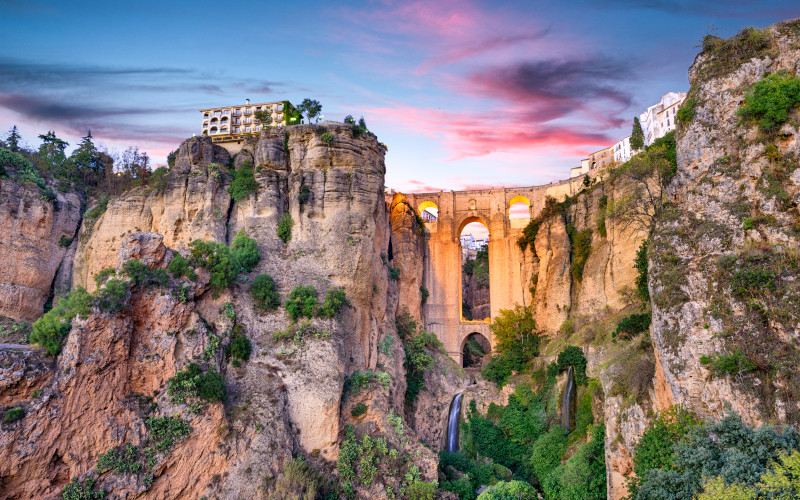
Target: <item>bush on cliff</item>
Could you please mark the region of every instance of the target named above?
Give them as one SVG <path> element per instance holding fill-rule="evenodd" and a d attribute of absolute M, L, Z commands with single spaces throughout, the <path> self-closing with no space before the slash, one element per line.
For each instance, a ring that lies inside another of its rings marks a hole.
<path fill-rule="evenodd" d="M 234 172 L 232 181 L 228 191 L 234 201 L 240 201 L 256 191 L 258 187 L 258 184 L 254 177 L 253 162 L 246 161 Z"/>
<path fill-rule="evenodd" d="M 350 302 L 347 298 L 343 289 L 329 289 L 319 310 L 319 316 L 327 318 L 332 318 L 338 314 L 342 310 L 345 305 L 350 305 Z"/>
<path fill-rule="evenodd" d="M 250 286 L 250 291 L 255 301 L 256 307 L 263 311 L 271 311 L 277 308 L 281 303 L 279 294 L 277 290 L 272 276 L 265 274 L 260 274 L 254 278 Z"/>
<path fill-rule="evenodd" d="M 169 276 L 166 270 L 162 268 L 151 268 L 140 260 L 136 259 L 130 259 L 123 264 L 123 272 L 129 276 L 134 284 L 142 287 L 151 286 L 163 287 L 169 283 Z"/>
<path fill-rule="evenodd" d="M 230 247 L 231 253 L 243 272 L 250 272 L 256 266 L 260 259 L 260 254 L 258 250 L 256 241 L 246 235 L 244 231 L 238 231 Z"/>
<path fill-rule="evenodd" d="M 103 287 L 97 291 L 93 302 L 100 310 L 111 313 L 116 313 L 125 308 L 129 287 L 127 282 L 121 279 L 115 278 L 111 278 L 106 281 Z"/>
<path fill-rule="evenodd" d="M 313 315 L 319 305 L 319 303 L 316 297 L 317 293 L 315 288 L 311 285 L 305 286 L 301 285 L 292 290 L 285 302 L 285 307 L 293 322 L 297 321 L 302 315 L 310 319 Z"/>
<path fill-rule="evenodd" d="M 775 74 L 768 75 L 754 84 L 746 96 L 743 106 L 737 110 L 737 114 L 745 120 L 756 121 L 762 131 L 768 132 L 789 120 L 789 111 L 800 105 L 800 78 L 782 71 Z"/>
<path fill-rule="evenodd" d="M 205 268 L 210 274 L 210 279 L 209 283 L 216 296 L 222 290 L 226 288 L 232 284 L 239 272 L 239 265 L 235 256 L 224 243 L 210 241 L 194 240 L 190 245 L 190 249 L 191 253 L 189 261 L 192 266 Z"/>
<path fill-rule="evenodd" d="M 82 287 L 77 287 L 74 291 L 61 298 L 53 308 L 33 323 L 33 328 L 30 337 L 30 341 L 44 346 L 49 354 L 55 355 L 60 352 L 63 339 L 68 335 L 72 319 L 77 316 L 86 317 L 91 311 L 92 296 Z"/>
<path fill-rule="evenodd" d="M 189 260 L 185 258 L 182 254 L 176 253 L 170 261 L 166 269 L 176 278 L 185 277 L 192 281 L 197 281 L 197 275 L 190 265 Z"/>
<path fill-rule="evenodd" d="M 278 224 L 277 233 L 280 239 L 286 244 L 291 238 L 291 232 L 294 221 L 289 213 L 284 213 L 281 217 Z"/>

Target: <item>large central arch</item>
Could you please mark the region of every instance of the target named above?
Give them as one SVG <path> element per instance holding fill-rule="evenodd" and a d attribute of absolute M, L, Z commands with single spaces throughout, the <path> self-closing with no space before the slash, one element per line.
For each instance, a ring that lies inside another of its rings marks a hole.
<path fill-rule="evenodd" d="M 517 240 L 524 229 L 519 222 L 512 223 L 509 214 L 510 207 L 519 201 L 529 205 L 530 217 L 535 217 L 542 211 L 547 195 L 559 199 L 577 194 L 583 187 L 582 177 L 542 186 L 485 190 L 406 194 L 411 207 L 416 207 L 420 216 L 427 207 L 436 207 L 438 212 L 435 220 L 425 220 L 427 249 L 424 260 L 424 284 L 430 294 L 423 308 L 426 330 L 436 334 L 452 357 L 461 364 L 463 343 L 470 334 L 478 333 L 487 338 L 493 350 L 495 345 L 487 322 L 461 321 L 461 264 L 459 235 L 466 224 L 477 221 L 485 224 L 489 232 L 490 318 L 494 319 L 501 309 L 510 309 L 516 304 L 530 304 L 531 300 L 529 283 L 523 283 L 523 276 L 530 276 L 530 270 L 525 270 Z"/>

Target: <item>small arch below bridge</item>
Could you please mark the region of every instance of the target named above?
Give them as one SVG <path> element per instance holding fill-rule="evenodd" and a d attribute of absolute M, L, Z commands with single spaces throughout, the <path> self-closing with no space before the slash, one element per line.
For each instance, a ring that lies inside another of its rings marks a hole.
<path fill-rule="evenodd" d="M 488 339 L 478 332 L 473 332 L 463 339 L 461 350 L 462 354 L 462 368 L 482 368 L 486 360 L 490 359 L 491 355 L 491 345 Z"/>

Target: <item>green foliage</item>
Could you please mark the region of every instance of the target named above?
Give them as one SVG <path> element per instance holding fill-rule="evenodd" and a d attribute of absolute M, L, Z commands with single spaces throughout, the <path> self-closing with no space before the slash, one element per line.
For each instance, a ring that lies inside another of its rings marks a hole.
<path fill-rule="evenodd" d="M 701 81 L 723 76 L 737 69 L 744 63 L 755 57 L 762 57 L 769 54 L 775 54 L 775 43 L 769 28 L 760 29 L 752 27 L 746 27 L 737 34 L 726 40 L 708 33 L 702 40 L 702 54 L 706 56 L 704 63 L 698 68 L 698 75 Z"/>
<path fill-rule="evenodd" d="M 743 106 L 736 113 L 745 120 L 756 121 L 762 131 L 769 132 L 774 130 L 789 119 L 789 111 L 800 105 L 800 78 L 784 71 L 775 74 L 767 75 L 753 85 L 751 89 L 745 97 Z"/>
<path fill-rule="evenodd" d="M 113 449 L 104 454 L 99 454 L 96 468 L 101 474 L 110 471 L 118 474 L 129 473 L 136 474 L 142 469 L 143 465 L 138 459 L 138 450 L 133 444 L 129 444 L 118 449 Z"/>
<path fill-rule="evenodd" d="M 303 286 L 301 285 L 292 290 L 285 302 L 285 307 L 293 322 L 296 322 L 300 317 L 304 316 L 310 319 L 314 314 L 319 304 L 316 297 L 317 293 L 315 288 L 311 285 Z"/>
<path fill-rule="evenodd" d="M 258 188 L 258 184 L 254 177 L 254 171 L 252 163 L 253 162 L 247 161 L 241 164 L 239 169 L 234 172 L 232 181 L 228 191 L 234 201 L 239 201 L 256 192 Z"/>
<path fill-rule="evenodd" d="M 189 260 L 179 253 L 175 253 L 175 254 L 168 264 L 167 269 L 175 278 L 185 277 L 192 281 L 197 281 L 197 275 L 190 265 Z"/>
<path fill-rule="evenodd" d="M 8 172 L 6 169 L 13 171 L 30 171 L 34 169 L 34 167 L 26 157 L 19 153 L 11 150 L 0 147 L 0 172 L 2 176 L 7 176 Z"/>
<path fill-rule="evenodd" d="M 503 387 L 514 371 L 519 371 L 523 369 L 527 363 L 528 359 L 522 351 L 515 349 L 508 349 L 497 355 L 493 356 L 489 363 L 482 369 L 481 374 L 484 379 L 495 382 L 498 387 Z"/>
<path fill-rule="evenodd" d="M 345 305 L 350 305 L 350 302 L 347 298 L 344 290 L 333 288 L 328 290 L 321 306 L 319 309 L 318 313 L 321 317 L 332 318 L 339 314 L 339 313 Z"/>
<path fill-rule="evenodd" d="M 389 277 L 390 279 L 395 281 L 399 279 L 400 278 L 400 274 L 401 272 L 399 268 L 389 266 L 388 270 L 389 272 Z"/>
<path fill-rule="evenodd" d="M 421 305 L 425 305 L 430 294 L 429 290 L 424 286 L 421 285 L 419 288 L 421 296 Z"/>
<path fill-rule="evenodd" d="M 586 262 L 591 252 L 592 230 L 586 229 L 578 231 L 570 224 L 567 229 L 571 239 L 572 247 L 572 259 L 571 270 L 573 278 L 579 282 L 583 280 L 583 270 Z"/>
<path fill-rule="evenodd" d="M 235 256 L 228 247 L 223 243 L 210 241 L 208 242 L 198 239 L 190 243 L 190 255 L 189 262 L 192 267 L 204 267 L 210 274 L 209 284 L 216 294 L 231 285 L 237 276 L 240 268 L 239 264 Z"/>
<path fill-rule="evenodd" d="M 777 285 L 778 273 L 769 269 L 758 267 L 740 270 L 735 273 L 733 277 L 733 281 L 734 291 L 741 297 L 747 298 L 759 295 L 765 290 L 776 291 Z"/>
<path fill-rule="evenodd" d="M 16 407 L 8 410 L 4 416 L 2 422 L 5 423 L 11 423 L 20 420 L 24 417 L 25 413 L 25 409 L 22 407 Z"/>
<path fill-rule="evenodd" d="M 484 249 L 478 250 L 475 258 L 466 260 L 462 265 L 462 269 L 465 275 L 472 277 L 478 288 L 487 288 L 489 285 L 489 273 L 488 248 L 482 248 Z"/>
<path fill-rule="evenodd" d="M 29 342 L 43 345 L 49 354 L 56 355 L 61 351 L 61 343 L 68 334 L 71 326 L 71 322 L 75 316 L 87 317 L 91 310 L 92 296 L 81 287 L 77 287 L 74 291 L 58 301 L 54 307 L 33 323 L 33 327 Z"/>
<path fill-rule="evenodd" d="M 357 417 L 366 413 L 368 409 L 367 405 L 363 403 L 359 403 L 351 410 L 351 414 L 353 417 Z"/>
<path fill-rule="evenodd" d="M 605 425 L 600 425 L 592 430 L 592 440 L 583 446 L 571 457 L 567 461 L 565 466 L 559 470 L 559 481 L 560 500 L 604 500 L 607 494 L 605 456 Z"/>
<path fill-rule="evenodd" d="M 154 286 L 163 287 L 169 283 L 169 276 L 164 268 L 151 268 L 140 260 L 136 259 L 130 259 L 123 264 L 122 272 L 128 275 L 133 284 L 141 287 Z"/>
<path fill-rule="evenodd" d="M 102 489 L 94 490 L 97 482 L 94 478 L 87 478 L 81 481 L 78 480 L 77 477 L 73 477 L 69 483 L 64 487 L 61 493 L 62 500 L 90 500 L 103 499 L 106 497 L 106 493 Z"/>
<path fill-rule="evenodd" d="M 296 108 L 297 112 L 303 113 L 310 124 L 311 120 L 316 118 L 317 123 L 318 122 L 322 110 L 322 106 L 318 100 L 313 100 L 309 98 L 305 98 Z"/>
<path fill-rule="evenodd" d="M 434 362 L 434 359 L 429 352 L 432 350 L 443 352 L 443 346 L 435 335 L 427 332 L 422 331 L 406 340 L 404 344 L 405 355 L 404 366 L 406 370 L 407 391 L 405 397 L 405 403 L 410 409 L 415 404 L 417 396 L 424 385 L 424 374 Z"/>
<path fill-rule="evenodd" d="M 168 393 L 171 397 L 172 402 L 178 404 L 184 404 L 189 400 L 196 397 L 209 402 L 224 401 L 226 393 L 223 377 L 213 367 L 204 373 L 199 365 L 195 363 L 191 363 L 185 368 L 177 372 L 175 376 L 168 381 Z"/>
<path fill-rule="evenodd" d="M 251 283 L 250 288 L 250 292 L 254 299 L 257 308 L 263 311 L 271 311 L 277 308 L 281 304 L 280 296 L 276 288 L 273 278 L 267 274 L 259 274 Z"/>
<path fill-rule="evenodd" d="M 185 420 L 179 417 L 171 416 L 157 418 L 153 417 L 147 419 L 145 423 L 150 433 L 150 440 L 158 451 L 165 453 L 172 449 L 178 443 L 190 434 L 192 429 L 189 423 Z"/>
<path fill-rule="evenodd" d="M 264 126 L 265 128 L 271 126 L 272 122 L 273 122 L 271 112 L 267 110 L 254 111 L 253 116 L 256 122 L 257 122 Z"/>
<path fill-rule="evenodd" d="M 508 404 L 503 411 L 498 423 L 498 427 L 507 437 L 509 441 L 521 445 L 532 445 L 547 429 L 547 418 L 544 404 L 535 395 L 531 395 L 531 399 L 527 405 L 520 402 L 515 394 L 511 394 L 508 400 Z"/>
<path fill-rule="evenodd" d="M 127 281 L 117 278 L 109 278 L 101 288 L 97 290 L 93 303 L 97 307 L 103 311 L 111 313 L 116 313 L 124 309 L 126 304 L 129 289 Z"/>
<path fill-rule="evenodd" d="M 106 210 L 108 205 L 109 199 L 107 196 L 102 196 L 95 204 L 84 213 L 84 219 L 88 219 L 88 221 L 93 221 L 100 217 Z"/>
<path fill-rule="evenodd" d="M 436 484 L 428 482 L 418 481 L 410 485 L 406 490 L 406 498 L 409 500 L 434 500 L 436 497 Z"/>
<path fill-rule="evenodd" d="M 517 480 L 513 480 L 508 482 L 502 481 L 490 487 L 478 496 L 478 500 L 534 500 L 538 498 L 536 490 L 528 483 Z"/>
<path fill-rule="evenodd" d="M 679 109 L 678 108 L 677 117 L 678 121 L 685 125 L 689 123 L 694 118 L 695 114 L 695 110 L 697 103 L 697 99 L 694 97 L 690 97 L 685 99 L 683 103 Z"/>
<path fill-rule="evenodd" d="M 301 212 L 303 212 L 305 206 L 309 200 L 311 195 L 311 190 L 309 186 L 305 184 L 302 184 L 299 190 L 298 196 L 298 200 Z"/>
<path fill-rule="evenodd" d="M 613 337 L 627 340 L 640 333 L 648 330 L 651 323 L 651 312 L 645 312 L 647 313 L 635 314 L 627 316 L 620 320 L 616 329 L 612 334 Z"/>
<path fill-rule="evenodd" d="M 763 494 L 767 494 L 769 498 L 773 498 L 779 500 L 787 500 L 800 498 L 800 453 L 796 450 L 789 454 L 785 453 L 781 453 L 778 458 L 770 464 L 770 470 L 762 476 L 760 482 L 756 485 Z"/>
<path fill-rule="evenodd" d="M 418 327 L 418 323 L 410 313 L 407 307 L 403 306 L 400 313 L 396 315 L 395 323 L 397 332 L 401 339 L 405 339 L 408 338 L 416 333 Z"/>
<path fill-rule="evenodd" d="M 321 140 L 325 145 L 330 146 L 332 145 L 334 138 L 333 134 L 330 133 L 330 132 L 326 132 L 321 135 Z"/>
<path fill-rule="evenodd" d="M 739 484 L 726 485 L 724 480 L 720 477 L 704 480 L 702 492 L 696 498 L 696 500 L 755 500 L 756 496 L 756 492 L 752 488 Z"/>
<path fill-rule="evenodd" d="M 280 239 L 286 244 L 291 238 L 291 232 L 294 222 L 291 217 L 290 213 L 284 213 L 281 217 L 278 224 L 277 233 Z"/>
<path fill-rule="evenodd" d="M 574 346 L 568 346 L 558 354 L 557 363 L 560 372 L 566 370 L 569 365 L 573 366 L 575 379 L 578 385 L 586 385 L 588 381 L 586 374 L 587 361 L 581 349 Z"/>
<path fill-rule="evenodd" d="M 539 217 L 530 220 L 523 230 L 523 235 L 516 241 L 523 254 L 529 245 L 533 251 L 533 246 L 541 224 L 541 217 Z"/>
<path fill-rule="evenodd" d="M 337 497 L 329 480 L 325 479 L 319 472 L 308 466 L 302 458 L 297 458 L 286 463 L 282 474 L 275 483 L 273 491 L 267 499 L 272 500 L 283 500 L 287 499 L 298 500 L 328 499 Z"/>
<path fill-rule="evenodd" d="M 637 271 L 635 282 L 638 295 L 644 303 L 650 302 L 650 297 L 648 285 L 648 262 L 647 251 L 649 243 L 649 240 L 644 240 L 637 251 L 636 257 L 634 263 L 634 267 Z"/>
<path fill-rule="evenodd" d="M 387 333 L 383 340 L 379 342 L 377 349 L 381 353 L 387 356 L 392 357 L 392 345 L 394 340 L 394 336 L 388 333 Z"/>
<path fill-rule="evenodd" d="M 247 237 L 244 231 L 238 231 L 231 245 L 230 249 L 232 256 L 244 272 L 250 272 L 256 266 L 260 259 L 260 254 L 258 250 L 256 241 L 254 239 Z"/>
<path fill-rule="evenodd" d="M 538 355 L 540 339 L 540 335 L 537 330 L 531 306 L 524 307 L 516 303 L 513 309 L 501 309 L 490 326 L 499 354 L 510 350 L 519 351 L 526 361 Z"/>
<path fill-rule="evenodd" d="M 370 487 L 378 471 L 377 467 L 383 460 L 387 460 L 388 448 L 384 438 L 374 438 L 367 434 L 362 435 L 361 440 L 357 439 L 353 426 L 348 424 L 345 429 L 345 436 L 340 449 L 337 467 L 342 488 L 347 498 L 354 498 L 354 483 L 366 487 Z"/>
<path fill-rule="evenodd" d="M 723 375 L 729 374 L 734 375 L 754 370 L 756 369 L 756 364 L 746 358 L 741 349 L 738 349 L 728 354 L 718 354 L 706 359 L 711 365 L 715 373 Z"/>
<path fill-rule="evenodd" d="M 608 198 L 606 195 L 602 195 L 599 200 L 598 205 L 598 215 L 596 223 L 598 232 L 602 238 L 607 238 L 606 217 L 608 206 Z"/>
<path fill-rule="evenodd" d="M 59 246 L 63 248 L 66 248 L 70 246 L 72 242 L 72 238 L 61 237 L 59 241 Z"/>
<path fill-rule="evenodd" d="M 630 139 L 630 145 L 632 150 L 639 150 L 643 148 L 645 140 L 644 133 L 640 121 L 638 117 L 634 117 L 633 122 L 632 131 Z"/>
<path fill-rule="evenodd" d="M 370 369 L 363 372 L 356 370 L 349 375 L 345 377 L 343 392 L 344 395 L 358 395 L 362 389 L 368 387 L 373 381 L 377 380 L 377 374 L 372 370 Z"/>
<path fill-rule="evenodd" d="M 298 323 L 291 324 L 285 331 L 278 331 L 273 334 L 273 340 L 277 342 L 290 340 L 299 348 L 305 348 L 306 338 L 323 339 L 330 339 L 330 332 L 317 328 L 309 320 L 305 320 Z"/>
<path fill-rule="evenodd" d="M 232 339 L 227 348 L 227 353 L 228 357 L 243 361 L 248 361 L 252 351 L 252 347 L 250 339 L 243 335 L 235 335 Z"/>
<path fill-rule="evenodd" d="M 540 483 L 544 483 L 550 474 L 560 465 L 560 461 L 567 449 L 567 436 L 568 432 L 560 426 L 555 425 L 545 434 L 537 440 L 533 446 L 529 462 L 530 469 Z"/>

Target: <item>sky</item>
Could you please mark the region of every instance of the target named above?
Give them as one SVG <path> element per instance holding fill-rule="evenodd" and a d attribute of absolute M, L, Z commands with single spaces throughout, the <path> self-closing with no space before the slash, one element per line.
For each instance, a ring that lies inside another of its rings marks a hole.
<path fill-rule="evenodd" d="M 321 101 L 325 120 L 341 121 L 346 115 L 363 116 L 370 130 L 388 146 L 386 186 L 400 191 L 415 192 L 538 185 L 566 178 L 581 158 L 630 134 L 632 119 L 669 91 L 688 91 L 687 73 L 705 33 L 729 37 L 745 26 L 763 26 L 800 15 L 798 0 L 714 0 L 508 1 L 414 1 L 313 2 L 159 1 L 116 2 L 0 0 L 0 137 L 16 123 L 29 147 L 39 147 L 38 135 L 52 129 L 74 147 L 89 128 L 97 142 L 114 151 L 134 145 L 149 153 L 157 165 L 186 138 L 200 133 L 200 108 L 287 99 L 296 104 L 308 97 Z"/>

